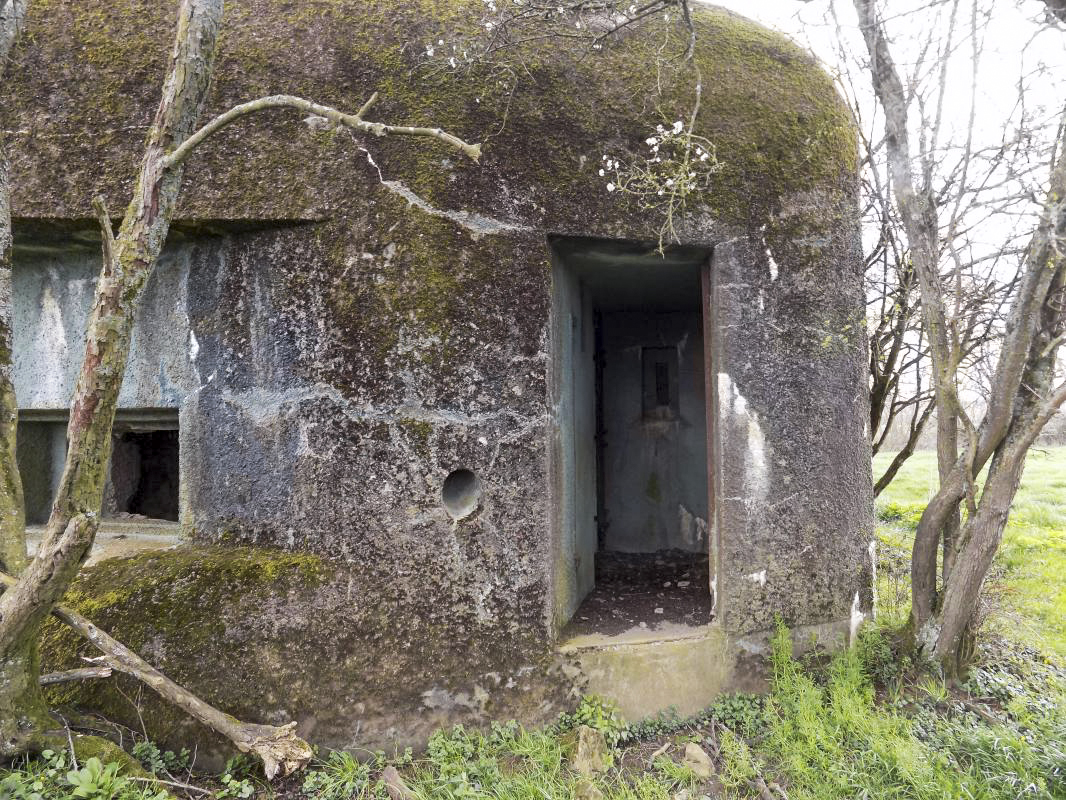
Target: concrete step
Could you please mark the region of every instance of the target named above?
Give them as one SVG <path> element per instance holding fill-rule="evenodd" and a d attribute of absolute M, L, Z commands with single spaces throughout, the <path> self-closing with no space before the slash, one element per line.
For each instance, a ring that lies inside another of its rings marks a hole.
<path fill-rule="evenodd" d="M 121 519 L 106 518 L 102 521 L 95 540 L 94 547 L 86 564 L 91 564 L 110 558 L 128 557 L 149 550 L 164 549 L 175 546 L 181 541 L 179 523 L 162 520 L 125 518 Z M 44 526 L 28 526 L 27 531 L 27 544 L 31 557 L 35 552 L 44 534 Z"/>

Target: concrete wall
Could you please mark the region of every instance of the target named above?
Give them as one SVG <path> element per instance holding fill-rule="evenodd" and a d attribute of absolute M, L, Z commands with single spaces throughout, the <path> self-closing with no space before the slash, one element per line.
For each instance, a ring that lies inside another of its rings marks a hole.
<path fill-rule="evenodd" d="M 649 552 L 672 547 L 698 552 L 707 550 L 708 501 L 704 351 L 698 312 L 606 312 L 602 317 L 604 427 L 607 433 L 604 454 L 606 529 L 605 549 L 629 552 Z M 673 348 L 669 390 L 674 408 L 650 410 L 646 397 L 652 364 L 645 364 L 645 348 Z"/>
<path fill-rule="evenodd" d="M 556 425 L 553 445 L 555 449 L 553 483 L 557 502 L 553 510 L 554 568 L 554 622 L 557 627 L 568 621 L 594 584 L 594 564 L 597 547 L 597 480 L 595 434 L 595 336 L 592 301 L 589 293 L 577 276 L 558 259 L 554 257 L 552 275 L 552 410 Z"/>
<path fill-rule="evenodd" d="M 834 622 L 845 630 L 869 612 L 874 558 L 870 448 L 864 432 L 868 413 L 864 303 L 856 227 L 844 224 L 819 237 L 746 235 L 716 246 L 712 266 L 712 297 L 717 455 L 715 533 L 717 610 L 723 626 L 738 635 L 771 628 L 778 613 L 792 627 Z M 802 219 L 820 198 L 807 196 L 783 210 L 779 225 L 787 230 L 790 216 Z"/>
<path fill-rule="evenodd" d="M 84 336 L 100 262 L 99 256 L 85 254 L 84 250 L 54 248 L 49 252 L 16 256 L 13 273 L 14 381 L 20 409 L 66 409 L 69 403 L 84 354 Z M 119 402 L 125 408 L 177 407 L 194 386 L 192 364 L 195 348 L 190 338 L 186 301 L 190 248 L 184 245 L 167 248 L 149 282 L 138 312 L 132 351 Z"/>
<path fill-rule="evenodd" d="M 17 433 L 17 459 L 22 480 L 27 524 L 34 525 L 43 523 L 47 520 L 62 472 L 66 449 L 66 426 L 63 422 L 34 421 L 19 423 Z"/>

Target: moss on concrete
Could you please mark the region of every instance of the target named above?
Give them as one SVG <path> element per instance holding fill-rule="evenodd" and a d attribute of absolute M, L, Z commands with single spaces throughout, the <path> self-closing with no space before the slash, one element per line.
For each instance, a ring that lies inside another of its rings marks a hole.
<path fill-rule="evenodd" d="M 326 562 L 316 556 L 251 548 L 183 547 L 147 553 L 132 558 L 108 560 L 83 571 L 62 602 L 117 636 L 130 648 L 148 657 L 156 643 L 165 642 L 169 657 L 205 658 L 225 644 L 230 626 L 254 624 L 256 608 L 279 595 L 302 592 L 322 584 L 333 575 Z M 98 655 L 77 633 L 51 619 L 42 635 L 41 650 L 45 671 L 79 667 L 81 655 Z M 60 683 L 46 691 L 52 704 L 89 705 L 103 711 L 120 709 L 119 718 L 129 713 L 128 699 L 115 694 L 112 682 Z M 241 684 L 241 675 L 232 675 L 236 692 L 252 689 Z M 183 665 L 186 675 L 197 668 L 196 662 Z"/>
<path fill-rule="evenodd" d="M 461 703 L 444 711 L 461 715 L 451 718 L 422 704 L 427 686 L 461 697 L 480 681 L 491 694 L 483 703 L 532 719 L 544 714 L 541 704 L 562 689 L 545 681 L 542 673 L 517 672 L 518 685 L 506 691 L 500 684 L 513 669 L 548 658 L 546 644 L 535 630 L 479 633 L 469 619 L 471 603 L 456 586 L 445 600 L 438 586 L 444 578 L 427 569 L 420 572 L 420 588 L 413 595 L 393 578 L 386 566 L 367 563 L 356 569 L 310 555 L 253 548 L 184 546 L 125 559 L 112 559 L 87 568 L 64 600 L 181 684 L 228 713 L 248 721 L 276 723 L 297 719 L 310 739 L 333 746 L 350 745 L 352 730 L 361 730 L 360 744 L 383 746 L 397 736 L 403 744 L 420 742 L 437 725 L 481 710 Z M 108 679 L 55 685 L 47 691 L 51 703 L 100 713 L 113 720 L 138 727 L 142 716 L 153 739 L 168 746 L 200 744 L 201 752 L 225 752 L 226 744 L 133 680 L 117 674 Z M 52 620 L 45 628 L 41 649 L 45 671 L 79 666 L 82 656 L 97 655 L 77 634 Z M 493 668 L 501 670 L 494 681 L 483 676 Z M 462 632 L 446 622 L 457 620 Z"/>
<path fill-rule="evenodd" d="M 424 0 L 398 5 L 380 0 L 332 0 L 295 4 L 274 0 L 256 0 L 229 7 L 213 105 L 215 111 L 262 93 L 287 91 L 346 108 L 356 107 L 374 90 L 382 95 L 374 116 L 394 122 L 441 125 L 469 140 L 485 141 L 485 162 L 476 167 L 437 143 L 373 140 L 372 149 L 385 177 L 400 180 L 429 201 L 559 227 L 556 220 L 618 217 L 625 205 L 607 196 L 597 172 L 601 152 L 640 151 L 645 135 L 658 122 L 688 117 L 696 74 L 691 64 L 658 75 L 649 66 L 665 40 L 670 51 L 682 44 L 683 32 L 658 20 L 591 56 L 566 40 L 505 54 L 524 74 L 515 87 L 500 84 L 497 68 L 456 73 L 419 69 L 424 41 L 472 34 L 469 5 L 451 0 Z M 18 213 L 47 216 L 82 214 L 98 185 L 111 191 L 116 208 L 135 166 L 144 129 L 154 106 L 170 34 L 172 8 L 149 0 L 131 0 L 119 9 L 100 0 L 46 0 L 34 5 L 5 106 L 19 110 L 27 133 L 14 139 Z M 695 60 L 704 81 L 697 131 L 714 142 L 723 168 L 705 202 L 719 220 L 740 224 L 765 221 L 783 195 L 838 182 L 855 171 L 857 152 L 851 119 L 826 74 L 803 51 L 779 35 L 724 10 L 708 7 L 694 14 L 698 34 Z M 315 218 L 351 207 L 375 183 L 375 171 L 353 166 L 366 160 L 349 134 L 310 128 L 289 112 L 275 112 L 236 125 L 194 156 L 181 215 L 190 218 Z M 300 42 L 301 60 L 292 68 L 292 42 Z M 50 160 L 61 145 L 63 176 Z M 452 285 L 438 280 L 435 291 L 448 291 Z"/>

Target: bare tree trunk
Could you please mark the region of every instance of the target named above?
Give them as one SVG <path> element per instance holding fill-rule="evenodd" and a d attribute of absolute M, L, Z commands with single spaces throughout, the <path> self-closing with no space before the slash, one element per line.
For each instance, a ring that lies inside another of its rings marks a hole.
<path fill-rule="evenodd" d="M 13 382 L 12 343 L 12 243 L 9 167 L 4 137 L 0 131 L 0 563 L 17 575 L 26 565 L 26 551 L 23 494 L 16 458 L 17 406 Z M 35 638 L 25 638 L 0 649 L 0 754 L 21 749 L 27 736 L 48 726 L 49 720 L 37 680 L 39 665 Z M 0 81 L 6 70 L 8 57 L 22 24 L 27 6 L 26 0 L 0 0 Z"/>
<path fill-rule="evenodd" d="M 945 588 L 934 655 L 953 673 L 964 667 L 971 649 L 971 624 L 979 599 L 980 589 L 1000 543 L 1021 478 L 1027 453 L 1046 423 L 1066 399 L 1066 386 L 1053 388 L 1058 339 L 1063 322 L 1065 266 L 1060 256 L 1056 267 L 1045 266 L 1055 274 L 1043 303 L 1040 330 L 1032 340 L 1027 366 L 1017 391 L 1012 422 L 1007 434 L 993 456 L 976 514 L 968 521 L 962 533 L 954 570 Z"/>
<path fill-rule="evenodd" d="M 12 243 L 9 168 L 4 137 L 0 131 L 0 565 L 13 574 L 19 574 L 27 562 L 23 492 L 16 461 L 17 403 L 14 390 L 12 355 Z M 9 54 L 23 21 L 28 4 L 27 0 L 0 0 L 0 82 L 4 76 Z"/>
<path fill-rule="evenodd" d="M 105 259 L 88 328 L 85 357 L 73 399 L 68 428 L 68 455 L 55 502 L 38 555 L 22 575 L 16 587 L 0 597 L 0 664 L 6 667 L 13 682 L 0 684 L 0 747 L 4 753 L 19 752 L 26 747 L 36 720 L 21 720 L 20 707 L 41 708 L 38 684 L 39 666 L 31 653 L 41 624 L 64 593 L 93 546 L 110 456 L 114 414 L 127 362 L 137 301 L 165 240 L 179 192 L 183 170 L 181 163 L 167 169 L 165 154 L 190 136 L 203 109 L 209 85 L 222 13 L 222 0 L 182 0 L 178 13 L 176 39 L 161 100 L 147 140 L 134 195 L 117 238 L 110 242 L 110 226 L 105 233 Z"/>
<path fill-rule="evenodd" d="M 945 460 L 954 465 L 957 446 L 957 401 L 954 382 L 954 366 L 938 269 L 938 229 L 935 200 L 929 188 L 920 189 L 916 186 L 909 138 L 906 94 L 890 53 L 884 31 L 877 17 L 874 0 L 854 0 L 860 26 L 870 54 L 873 85 L 886 117 L 886 142 L 892 185 L 907 235 L 921 296 L 923 325 L 930 347 L 938 414 L 938 469 L 946 476 Z M 911 576 L 912 590 L 912 615 L 915 626 L 920 626 L 934 614 L 937 598 L 937 552 L 943 530 L 954 510 L 953 505 L 936 526 L 919 524 L 912 554 Z"/>
<path fill-rule="evenodd" d="M 963 414 L 956 387 L 962 347 L 956 330 L 950 336 L 936 252 L 936 201 L 929 191 L 916 189 L 907 137 L 907 98 L 891 57 L 883 26 L 877 18 L 874 0 L 854 0 L 870 56 L 873 85 L 885 113 L 888 157 L 900 215 L 905 225 L 921 293 L 923 321 L 932 356 L 938 421 L 938 467 L 940 486 L 919 520 L 912 556 L 912 598 L 911 629 L 918 647 L 940 660 L 948 671 L 956 672 L 968 655 L 968 634 L 976 615 L 979 590 L 1000 542 L 1028 449 L 1054 411 L 1066 400 L 1066 387 L 1050 389 L 1063 321 L 1062 289 L 1063 247 L 1066 236 L 1066 139 L 1060 126 L 1044 213 L 1025 255 L 999 354 L 986 412 L 979 427 L 973 428 Z M 937 597 L 937 549 L 942 541 L 944 558 L 944 595 Z M 975 477 L 989 459 L 993 458 L 979 503 L 976 499 Z M 969 497 L 970 516 L 964 528 L 959 527 L 960 503 Z M 957 429 L 961 420 L 967 422 L 968 440 L 960 454 Z"/>
<path fill-rule="evenodd" d="M 43 747 L 53 726 L 39 683 L 38 630 L 54 604 L 75 576 L 91 545 L 96 528 L 95 519 L 80 513 L 72 519 L 61 538 L 39 552 L 13 589 L 0 596 L 0 756 L 10 756 Z"/>

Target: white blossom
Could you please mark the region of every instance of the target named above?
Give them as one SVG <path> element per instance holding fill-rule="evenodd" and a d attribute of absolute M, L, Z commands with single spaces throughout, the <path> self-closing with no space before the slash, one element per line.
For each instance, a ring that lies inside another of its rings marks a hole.
<path fill-rule="evenodd" d="M 614 183 L 613 182 L 609 182 L 606 184 L 606 188 L 608 192 L 612 192 L 614 191 L 616 187 Z"/>
<path fill-rule="evenodd" d="M 601 168 L 599 171 L 599 176 L 603 177 L 604 175 L 605 177 L 605 170 Z"/>
<path fill-rule="evenodd" d="M 680 134 L 682 131 L 684 126 L 682 121 L 678 120 L 673 125 L 673 134 Z"/>

